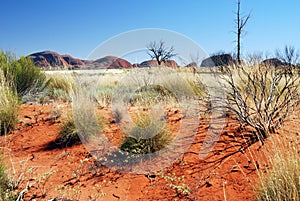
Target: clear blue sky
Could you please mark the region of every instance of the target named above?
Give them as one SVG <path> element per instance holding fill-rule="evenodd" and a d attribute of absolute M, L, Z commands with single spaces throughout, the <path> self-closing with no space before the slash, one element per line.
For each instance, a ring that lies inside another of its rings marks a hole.
<path fill-rule="evenodd" d="M 120 33 L 135 29 L 148 28 L 160 28 L 167 29 L 181 33 L 195 41 L 209 53 L 221 50 L 232 52 L 235 48 L 234 22 L 236 6 L 236 0 L 188 0 L 184 1 L 158 0 L 147 1 L 139 0 L 113 0 L 107 1 L 95 0 L 83 1 L 53 0 L 49 1 L 27 0 L 2 0 L 0 5 L 0 49 L 13 52 L 19 55 L 27 55 L 34 52 L 46 50 L 56 51 L 62 54 L 67 53 L 80 58 L 86 58 L 91 51 L 104 41 Z M 300 48 L 300 0 L 242 0 L 242 9 L 245 14 L 252 10 L 252 16 L 246 28 L 247 33 L 243 38 L 243 53 L 258 51 L 272 53 L 278 48 L 283 48 L 286 44 Z"/>

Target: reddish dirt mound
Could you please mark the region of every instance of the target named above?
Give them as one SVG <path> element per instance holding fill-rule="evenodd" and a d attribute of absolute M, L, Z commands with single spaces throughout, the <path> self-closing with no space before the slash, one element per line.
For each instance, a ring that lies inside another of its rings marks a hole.
<path fill-rule="evenodd" d="M 172 165 L 163 169 L 159 174 L 141 175 L 126 173 L 121 173 L 103 166 L 92 157 L 83 145 L 77 145 L 69 148 L 57 146 L 52 146 L 60 130 L 60 111 L 67 111 L 71 108 L 66 103 L 57 106 L 51 105 L 45 106 L 23 105 L 20 112 L 20 122 L 17 130 L 11 134 L 1 138 L 1 144 L 8 167 L 12 167 L 10 171 L 16 181 L 20 182 L 19 191 L 23 190 L 26 186 L 30 187 L 28 191 L 24 196 L 24 200 L 44 200 L 56 198 L 60 200 L 68 198 L 72 200 L 200 200 L 229 200 L 233 201 L 248 200 L 254 200 L 253 181 L 256 177 L 255 166 L 258 162 L 252 159 L 260 157 L 260 144 L 256 143 L 250 147 L 253 143 L 250 135 L 241 130 L 237 121 L 233 118 L 227 116 L 225 127 L 212 152 L 204 159 L 199 159 L 199 151 L 203 145 L 209 126 L 210 119 L 200 119 L 197 134 L 192 145 L 186 153 Z M 181 121 L 181 115 L 175 110 L 169 110 L 168 115 L 168 122 L 175 126 Z M 112 120 L 107 129 L 107 134 L 119 139 L 121 135 L 116 124 Z M 100 113 L 108 119 L 112 119 L 109 109 L 101 109 Z"/>

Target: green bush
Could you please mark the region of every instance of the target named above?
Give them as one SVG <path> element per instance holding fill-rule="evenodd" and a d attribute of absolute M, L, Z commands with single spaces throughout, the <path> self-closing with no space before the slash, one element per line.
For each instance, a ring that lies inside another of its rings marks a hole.
<path fill-rule="evenodd" d="M 78 134 L 78 130 L 76 128 L 73 118 L 69 117 L 68 118 L 62 125 L 61 132 L 60 130 L 59 136 L 56 141 L 61 145 L 67 147 L 72 146 L 81 142 L 80 138 Z"/>
<path fill-rule="evenodd" d="M 2 71 L 0 69 L 0 135 L 6 134 L 10 130 L 14 129 L 15 125 L 17 122 L 18 114 L 19 102 L 18 98 L 10 89 L 5 79 Z"/>
<path fill-rule="evenodd" d="M 20 96 L 23 96 L 33 91 L 34 92 L 38 91 L 43 90 L 47 83 L 45 74 L 37 67 L 34 65 L 32 60 L 28 57 L 22 57 L 18 60 L 15 56 L 9 53 L 4 53 L 3 50 L 0 54 L 0 69 L 4 72 L 4 76 L 12 89 L 14 91 Z"/>
<path fill-rule="evenodd" d="M 135 154 L 146 154 L 153 153 L 162 149 L 168 145 L 171 141 L 171 137 L 164 126 L 164 121 L 154 120 L 153 123 L 148 115 L 138 115 L 136 122 L 136 126 L 132 127 L 119 148 L 124 151 Z"/>

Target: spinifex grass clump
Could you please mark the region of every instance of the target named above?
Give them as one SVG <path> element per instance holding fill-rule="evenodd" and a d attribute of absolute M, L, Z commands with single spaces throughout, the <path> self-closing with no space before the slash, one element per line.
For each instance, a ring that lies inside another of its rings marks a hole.
<path fill-rule="evenodd" d="M 124 139 L 124 140 L 120 147 L 122 151 L 124 151 L 135 154 L 146 154 L 153 153 L 159 151 L 165 147 L 169 144 L 171 140 L 171 136 L 166 129 L 163 121 L 157 120 L 151 120 L 150 116 L 144 114 L 142 115 L 137 115 L 137 118 L 135 120 L 136 126 L 132 127 L 129 132 Z"/>
<path fill-rule="evenodd" d="M 16 193 L 12 190 L 14 190 L 12 186 L 11 185 L 10 181 L 6 172 L 5 165 L 4 167 L 2 156 L 0 153 L 0 201 L 12 201 L 16 200 Z"/>
<path fill-rule="evenodd" d="M 130 99 L 130 103 L 133 105 L 136 105 L 137 103 L 141 105 L 148 105 L 155 104 L 159 103 L 173 100 L 174 101 L 176 97 L 175 98 L 171 91 L 164 87 L 159 85 L 147 85 L 141 87 L 137 90 L 135 92 L 131 97 Z"/>
<path fill-rule="evenodd" d="M 78 134 L 78 130 L 76 128 L 74 121 L 74 119 L 70 117 L 67 118 L 67 119 L 62 125 L 61 131 L 60 131 L 58 139 L 56 140 L 60 145 L 68 147 L 76 144 L 80 143 L 80 138 Z"/>
<path fill-rule="evenodd" d="M 6 134 L 6 133 L 14 128 L 17 122 L 19 103 L 18 97 L 10 90 L 10 88 L 7 83 L 2 71 L 0 69 L 0 135 Z"/>
<path fill-rule="evenodd" d="M 102 156 L 97 159 L 102 163 L 109 166 L 117 166 L 125 170 L 129 167 L 139 164 L 150 159 L 154 159 L 157 155 L 159 158 L 159 151 L 163 151 L 163 149 L 168 147 L 171 143 L 173 136 L 170 134 L 165 126 L 165 122 L 157 119 L 151 120 L 150 116 L 147 114 L 138 113 L 133 119 L 134 125 L 130 126 L 126 132 L 126 136 L 124 137 L 119 150 L 111 151 Z"/>
<path fill-rule="evenodd" d="M 65 74 L 52 74 L 54 75 L 49 75 L 49 83 L 47 87 L 48 93 L 51 98 L 63 100 L 71 100 L 71 93 L 74 89 L 75 85 L 74 77 L 73 75 Z"/>
<path fill-rule="evenodd" d="M 2 158 L 0 158 L 0 201 L 1 199 L 4 195 L 9 186 L 8 184 L 8 180 L 6 175 L 5 172 L 4 166 L 2 160 Z"/>
<path fill-rule="evenodd" d="M 71 146 L 82 143 L 81 142 L 81 138 L 79 137 L 80 131 L 79 132 L 80 126 L 78 125 L 76 125 L 75 121 L 72 115 L 68 115 L 63 123 L 61 127 L 61 130 L 57 139 L 56 138 L 56 143 L 61 144 L 59 145 L 69 147 Z M 102 128 L 105 126 L 105 122 L 102 117 L 98 116 L 97 115 L 97 120 L 98 122 L 97 127 Z M 81 133 L 82 137 L 86 138 L 89 137 L 82 134 L 84 133 Z"/>
<path fill-rule="evenodd" d="M 285 142 L 283 143 L 281 139 L 280 141 L 275 141 L 273 149 L 275 153 L 271 154 L 267 154 L 268 162 L 270 169 L 267 169 L 265 172 L 259 171 L 259 181 L 257 187 L 257 201 L 272 201 L 295 200 L 300 200 L 300 160 L 299 149 L 296 145 L 291 142 L 289 143 Z"/>

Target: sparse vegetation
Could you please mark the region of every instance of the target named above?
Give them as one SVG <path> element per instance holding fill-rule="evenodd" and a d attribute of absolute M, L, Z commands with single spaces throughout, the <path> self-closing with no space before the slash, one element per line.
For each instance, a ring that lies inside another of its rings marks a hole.
<path fill-rule="evenodd" d="M 166 175 L 163 171 L 161 171 L 157 174 L 161 177 L 167 182 L 168 182 L 168 186 L 172 189 L 176 191 L 176 194 L 180 197 L 184 196 L 188 196 L 189 195 L 191 190 L 190 189 L 186 183 L 185 185 L 185 176 L 177 176 L 175 173 L 169 174 Z"/>
<path fill-rule="evenodd" d="M 47 83 L 45 74 L 37 67 L 35 66 L 30 58 L 22 57 L 18 60 L 12 53 L 4 53 L 2 50 L 0 53 L 0 68 L 3 72 L 6 80 L 9 84 L 12 90 L 20 96 L 24 96 L 30 92 L 35 92 L 43 90 Z"/>
<path fill-rule="evenodd" d="M 5 195 L 6 191 L 9 187 L 8 183 L 8 179 L 5 173 L 5 169 L 2 161 L 2 158 L 0 158 L 0 196 L 2 199 Z"/>
<path fill-rule="evenodd" d="M 196 1 L 189 1 L 125 1 L 27 1 L 1 1 L 1 20 L 0 55 L 0 201 L 48 201 L 155 200 L 194 201 L 199 200 L 250 201 L 300 201 L 300 44 L 299 13 L 300 1 L 250 1 L 245 0 L 223 1 Z"/>
<path fill-rule="evenodd" d="M 0 121 L 1 135 L 13 129 L 16 122 L 19 103 L 18 94 L 22 96 L 33 90 L 42 89 L 36 86 L 45 86 L 45 80 L 49 79 L 43 94 L 57 100 L 63 100 L 72 101 L 73 111 L 74 116 L 70 115 L 64 120 L 58 137 L 55 142 L 60 146 L 67 147 L 96 138 L 103 125 L 104 120 L 98 118 L 97 109 L 112 106 L 114 96 L 121 94 L 125 95 L 119 106 L 113 109 L 114 123 L 122 125 L 126 117 L 122 109 L 125 101 L 129 108 L 139 109 L 137 113 L 130 112 L 132 123 L 126 125 L 125 134 L 117 143 L 119 149 L 109 151 L 99 157 L 99 161 L 108 166 L 120 167 L 125 170 L 152 158 L 171 143 L 174 136 L 170 133 L 166 123 L 167 116 L 149 116 L 149 109 L 157 105 L 165 109 L 178 106 L 183 101 L 189 108 L 193 101 L 202 102 L 208 93 L 211 76 L 215 75 L 219 76 L 221 87 L 225 93 L 227 98 L 215 97 L 222 107 L 228 109 L 239 117 L 240 122 L 250 126 L 256 130 L 256 138 L 262 142 L 273 133 L 284 123 L 299 104 L 299 77 L 284 68 L 265 65 L 261 67 L 256 61 L 251 68 L 244 65 L 223 67 L 219 68 L 213 73 L 206 69 L 193 72 L 189 69 L 171 69 L 159 67 L 150 69 L 138 69 L 129 73 L 129 79 L 121 80 L 119 75 L 112 75 L 107 79 L 107 75 L 91 76 L 68 74 L 53 74 L 42 80 L 41 85 L 37 84 L 31 85 L 28 90 L 15 88 L 16 84 L 9 84 L 15 81 L 10 74 L 5 74 L 5 70 L 1 75 L 1 86 L 0 90 L 1 98 Z M 297 153 L 285 147 L 281 152 L 270 155 L 269 168 L 264 173 L 257 169 L 260 179 L 256 191 L 258 200 L 282 200 L 299 199 L 299 175 L 297 171 L 300 163 Z M 189 196 L 192 191 L 185 182 L 184 176 L 180 177 L 175 175 L 160 175 L 168 184 L 168 188 L 180 198 Z M 21 58 L 18 66 L 25 66 L 31 62 Z M 42 181 L 39 187 L 43 196 L 47 193 Z M 80 194 L 81 190 L 79 186 L 74 192 L 78 193 L 75 197 Z M 11 193 L 6 190 L 3 195 L 7 196 Z M 187 108 L 181 108 L 183 112 Z M 288 150 L 287 155 L 283 152 Z M 2 171 L 0 166 L 0 177 Z"/>
<path fill-rule="evenodd" d="M 287 65 L 291 67 L 292 66 L 297 64 L 299 60 L 300 56 L 300 54 L 299 50 L 296 50 L 295 47 L 286 45 L 283 51 L 279 50 L 276 50 L 275 54 L 277 58 L 284 62 Z"/>
<path fill-rule="evenodd" d="M 69 116 L 62 125 L 62 127 L 57 140 L 55 141 L 58 143 L 63 146 L 69 147 L 70 146 L 80 143 L 80 138 L 78 134 L 78 130 L 76 128 L 73 118 Z"/>
<path fill-rule="evenodd" d="M 71 100 L 70 94 L 74 88 L 75 81 L 73 80 L 75 79 L 73 75 L 67 74 L 52 74 L 54 75 L 49 75 L 49 83 L 46 89 L 49 92 L 47 92 L 50 97 L 51 98 L 61 100 Z"/>
<path fill-rule="evenodd" d="M 238 116 L 241 122 L 250 126 L 256 130 L 257 138 L 263 143 L 264 140 L 278 128 L 289 118 L 289 114 L 294 111 L 299 104 L 300 87 L 299 82 L 300 78 L 286 73 L 285 69 L 277 69 L 272 66 L 255 66 L 251 68 L 243 66 L 236 67 L 232 66 L 230 67 L 223 67 L 224 72 L 219 74 L 221 87 L 224 89 L 227 99 L 222 98 L 218 98 L 222 107 L 228 109 Z"/>
<path fill-rule="evenodd" d="M 299 147 L 295 146 L 295 141 L 285 142 L 287 141 L 280 139 L 281 140 L 272 139 L 272 145 L 269 150 L 271 152 L 266 153 L 267 159 L 267 163 L 270 167 L 264 171 L 258 170 L 259 180 L 258 184 L 256 185 L 257 199 L 259 201 L 271 201 L 294 200 L 300 200 L 300 164 Z"/>
<path fill-rule="evenodd" d="M 6 134 L 8 132 L 14 128 L 17 122 L 18 114 L 19 102 L 18 98 L 10 89 L 4 76 L 2 71 L 0 69 L 0 135 Z"/>
<path fill-rule="evenodd" d="M 151 120 L 150 116 L 145 114 L 138 114 L 135 120 L 136 126 L 132 127 L 129 132 L 124 139 L 120 147 L 121 150 L 124 151 L 135 154 L 146 154 L 153 153 L 162 149 L 168 145 L 172 139 L 170 134 L 167 131 L 164 125 L 165 122 L 157 120 Z"/>
<path fill-rule="evenodd" d="M 2 160 L 2 156 L 0 153 L 0 201 L 12 201 L 16 199 L 16 195 L 14 193 L 9 181 L 9 179 L 6 172 L 5 167 Z"/>

